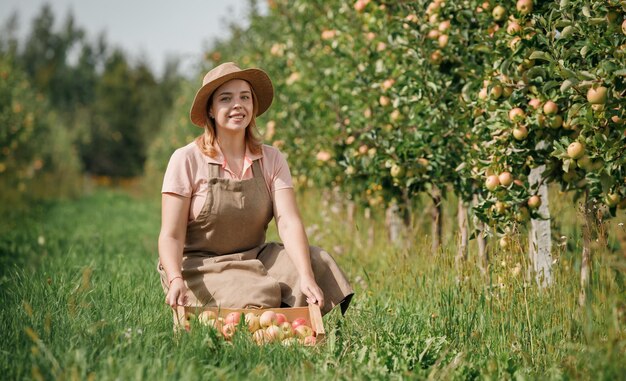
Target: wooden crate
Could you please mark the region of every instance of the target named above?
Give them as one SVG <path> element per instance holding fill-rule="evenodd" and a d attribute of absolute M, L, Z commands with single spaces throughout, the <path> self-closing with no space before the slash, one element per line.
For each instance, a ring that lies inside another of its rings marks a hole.
<path fill-rule="evenodd" d="M 173 310 L 174 327 L 176 331 L 186 325 L 188 313 L 192 313 L 198 316 L 202 311 L 207 310 L 215 312 L 217 316 L 223 318 L 227 315 L 232 312 L 244 313 L 253 312 L 259 315 L 268 310 L 284 314 L 290 322 L 297 318 L 304 318 L 309 322 L 314 334 L 316 343 L 322 342 L 325 337 L 325 332 L 320 307 L 316 304 L 310 304 L 306 307 L 278 308 L 250 309 L 239 309 L 212 307 L 180 306 Z"/>

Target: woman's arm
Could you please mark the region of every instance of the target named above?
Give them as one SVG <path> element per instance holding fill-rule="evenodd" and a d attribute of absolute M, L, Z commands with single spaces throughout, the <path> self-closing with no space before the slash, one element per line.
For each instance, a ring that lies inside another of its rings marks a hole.
<path fill-rule="evenodd" d="M 311 264 L 308 239 L 298 210 L 295 195 L 293 188 L 279 189 L 273 193 L 274 214 L 278 228 L 278 232 L 288 254 L 296 267 L 301 279 L 300 287 L 302 292 L 307 296 L 307 301 L 311 303 L 318 303 L 321 308 L 324 304 L 324 298 L 322 290 L 320 289 L 315 280 Z"/>
<path fill-rule="evenodd" d="M 190 198 L 170 193 L 162 193 L 162 219 L 161 228 L 158 241 L 159 257 L 161 265 L 166 273 L 169 285 L 169 289 L 166 298 L 166 303 L 172 307 L 185 304 L 186 287 L 183 281 L 181 272 L 182 262 L 182 257 L 185 241 L 187 220 L 189 214 Z"/>

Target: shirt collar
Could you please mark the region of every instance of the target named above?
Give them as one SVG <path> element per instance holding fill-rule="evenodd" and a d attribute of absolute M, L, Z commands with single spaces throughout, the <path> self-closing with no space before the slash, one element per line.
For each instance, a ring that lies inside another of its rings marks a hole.
<path fill-rule="evenodd" d="M 252 153 L 246 144 L 246 150 L 244 156 L 244 162 L 245 162 L 244 166 L 247 168 L 252 165 L 252 162 L 259 159 L 263 157 L 262 148 L 259 153 Z M 212 164 L 216 164 L 221 165 L 224 170 L 227 164 L 224 156 L 219 145 L 216 144 L 214 147 L 217 151 L 217 155 L 213 158 L 214 157 L 208 157 L 208 162 Z M 244 171 L 245 174 L 245 168 Z"/>

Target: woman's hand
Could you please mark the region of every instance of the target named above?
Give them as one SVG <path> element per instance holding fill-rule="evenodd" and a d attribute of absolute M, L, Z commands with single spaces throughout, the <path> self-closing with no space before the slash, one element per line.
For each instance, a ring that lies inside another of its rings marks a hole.
<path fill-rule="evenodd" d="M 324 305 L 324 296 L 322 291 L 316 282 L 314 278 L 310 277 L 303 277 L 300 282 L 300 286 L 301 290 L 307 297 L 307 302 L 313 304 L 318 304 L 321 309 Z"/>
<path fill-rule="evenodd" d="M 169 289 L 167 293 L 165 302 L 173 308 L 175 308 L 180 305 L 181 307 L 187 303 L 187 288 L 182 278 L 178 277 L 171 282 Z"/>

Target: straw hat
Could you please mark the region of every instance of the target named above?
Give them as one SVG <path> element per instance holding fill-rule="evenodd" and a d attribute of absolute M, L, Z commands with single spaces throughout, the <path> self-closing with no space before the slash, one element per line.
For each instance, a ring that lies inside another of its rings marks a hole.
<path fill-rule="evenodd" d="M 207 119 L 207 103 L 212 93 L 220 86 L 226 82 L 233 79 L 241 79 L 247 81 L 251 86 L 256 96 L 256 101 L 258 105 L 257 116 L 261 115 L 268 109 L 272 102 L 273 98 L 273 86 L 269 77 L 264 71 L 254 68 L 242 70 L 234 62 L 228 62 L 220 65 L 209 71 L 204 77 L 202 86 L 196 93 L 190 112 L 191 121 L 196 125 L 200 127 L 204 127 Z"/>

